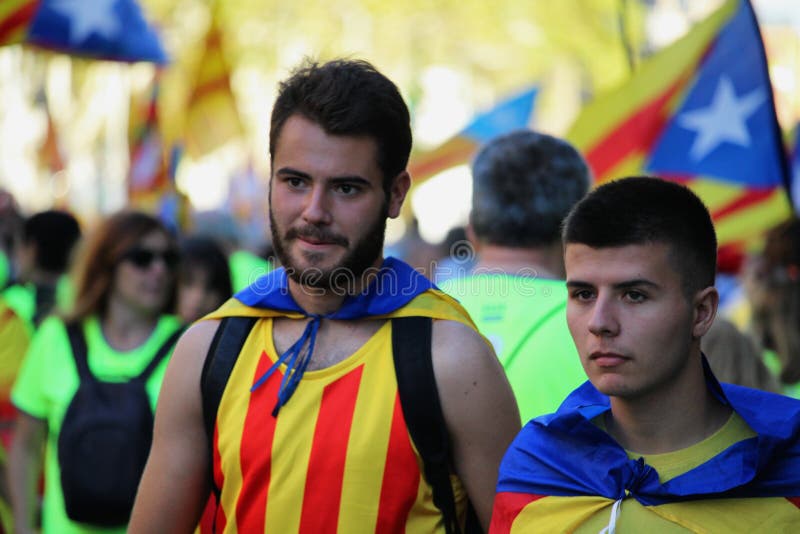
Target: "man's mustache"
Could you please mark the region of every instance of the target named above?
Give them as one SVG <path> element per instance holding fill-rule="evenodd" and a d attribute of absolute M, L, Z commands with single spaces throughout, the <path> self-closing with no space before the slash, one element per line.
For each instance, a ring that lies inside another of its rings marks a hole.
<path fill-rule="evenodd" d="M 349 241 L 346 237 L 332 233 L 314 226 L 304 226 L 306 227 L 292 228 L 287 231 L 285 237 L 287 241 L 299 238 L 308 239 L 329 244 L 339 245 L 345 247 L 349 246 Z"/>

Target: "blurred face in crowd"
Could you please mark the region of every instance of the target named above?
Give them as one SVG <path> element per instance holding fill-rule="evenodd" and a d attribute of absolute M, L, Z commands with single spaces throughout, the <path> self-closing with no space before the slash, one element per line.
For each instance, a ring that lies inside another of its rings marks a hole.
<path fill-rule="evenodd" d="M 178 256 L 166 235 L 159 231 L 155 231 L 148 234 L 135 245 L 126 251 L 119 262 L 113 279 L 111 297 L 145 315 L 159 315 L 164 311 L 174 279 L 174 271 L 177 264 Z"/>
<path fill-rule="evenodd" d="M 212 286 L 209 274 L 201 268 L 194 268 L 188 266 L 180 279 L 178 287 L 178 314 L 184 322 L 189 323 L 194 322 L 217 308 L 227 299 L 228 295 L 224 295 Z"/>

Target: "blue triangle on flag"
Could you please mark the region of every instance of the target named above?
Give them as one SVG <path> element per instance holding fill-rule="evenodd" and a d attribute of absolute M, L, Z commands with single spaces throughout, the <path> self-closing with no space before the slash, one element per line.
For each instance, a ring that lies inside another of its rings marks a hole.
<path fill-rule="evenodd" d="M 144 18 L 141 9 L 135 0 L 42 0 L 28 31 L 26 42 L 71 55 L 128 62 L 146 61 L 164 64 L 168 59 L 157 34 Z"/>

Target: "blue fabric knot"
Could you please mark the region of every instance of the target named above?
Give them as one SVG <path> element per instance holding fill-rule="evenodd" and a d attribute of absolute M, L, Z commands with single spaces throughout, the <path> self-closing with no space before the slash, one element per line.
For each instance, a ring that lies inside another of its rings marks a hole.
<path fill-rule="evenodd" d="M 255 382 L 249 391 L 253 392 L 259 387 L 285 362 L 287 369 L 281 381 L 276 404 L 272 412 L 272 416 L 276 417 L 281 407 L 287 402 L 294 392 L 303 376 L 311 359 L 313 352 L 318 331 L 322 319 L 322 315 L 308 315 L 311 319 L 298 340 L 282 354 L 268 370 Z M 308 349 L 303 353 L 303 349 L 308 341 Z"/>
<path fill-rule="evenodd" d="M 635 494 L 643 484 L 647 482 L 649 477 L 656 474 L 654 468 L 646 463 L 644 457 L 640 457 L 636 460 L 629 461 L 629 465 L 631 468 L 631 475 L 625 484 L 625 489 L 632 494 Z"/>

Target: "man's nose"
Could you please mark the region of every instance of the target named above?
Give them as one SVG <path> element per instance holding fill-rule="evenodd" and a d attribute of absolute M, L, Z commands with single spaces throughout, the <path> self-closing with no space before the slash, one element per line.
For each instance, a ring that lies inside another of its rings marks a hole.
<path fill-rule="evenodd" d="M 329 224 L 331 221 L 331 216 L 328 198 L 323 187 L 315 187 L 311 189 L 306 198 L 302 216 L 305 221 L 310 224 L 319 225 Z"/>
<path fill-rule="evenodd" d="M 604 297 L 598 297 L 592 309 L 588 324 L 588 328 L 591 333 L 597 336 L 613 336 L 619 334 L 619 321 L 617 316 L 615 303 L 610 298 Z"/>

